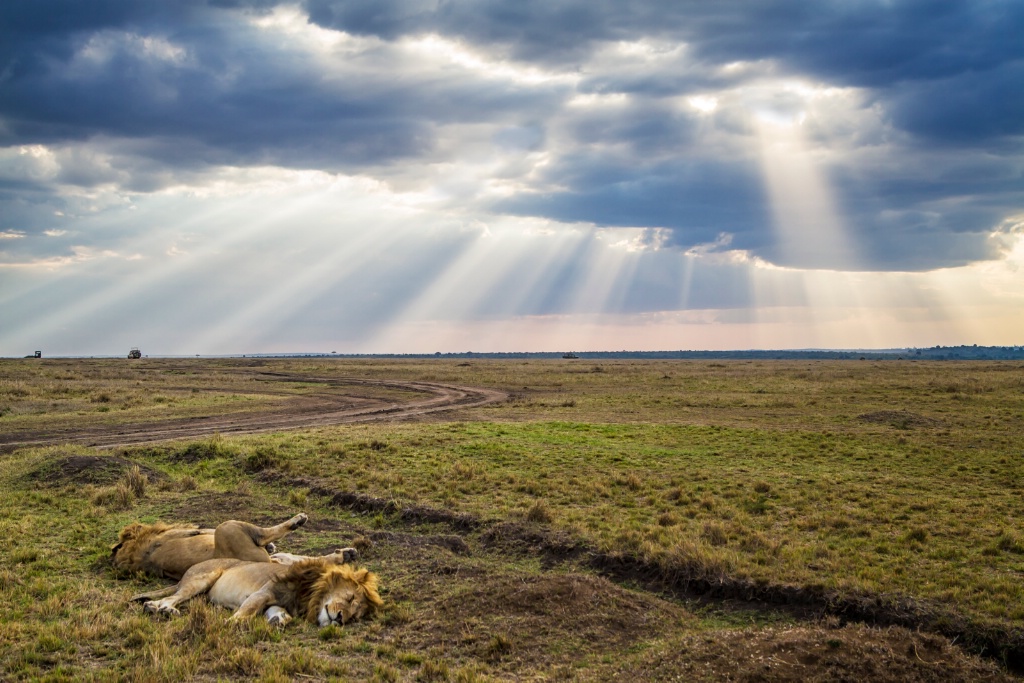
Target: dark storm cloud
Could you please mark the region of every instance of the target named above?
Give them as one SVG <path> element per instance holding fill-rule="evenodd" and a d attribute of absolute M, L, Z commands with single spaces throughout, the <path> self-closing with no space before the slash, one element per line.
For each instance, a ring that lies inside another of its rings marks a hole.
<path fill-rule="evenodd" d="M 660 164 L 632 173 L 621 165 L 602 163 L 601 158 L 583 157 L 566 158 L 548 173 L 579 191 L 524 195 L 502 202 L 495 208 L 512 213 L 549 216 L 565 222 L 591 222 L 610 227 L 632 227 L 657 226 L 677 230 L 683 247 L 712 242 L 723 232 L 740 235 L 744 247 L 756 248 L 764 243 L 763 218 L 770 210 L 764 197 L 756 169 L 711 161 L 677 161 Z"/>
<path fill-rule="evenodd" d="M 680 104 L 687 96 L 747 85 L 768 77 L 805 79 L 825 86 L 861 89 L 848 124 L 808 121 L 809 138 L 834 154 L 826 170 L 866 268 L 923 269 L 955 265 L 995 255 L 986 235 L 1024 205 L 1024 4 L 1015 0 L 797 1 L 515 0 L 303 0 L 311 24 L 385 41 L 323 66 L 303 48 L 269 36 L 243 20 L 273 10 L 275 0 L 41 1 L 0 3 L 0 146 L 43 144 L 62 150 L 59 171 L 45 178 L 0 177 L 0 210 L 44 230 L 53 221 L 40 197 L 52 185 L 115 186 L 133 192 L 150 192 L 221 166 L 273 165 L 383 175 L 459 160 L 461 137 L 445 148 L 441 128 L 483 124 L 496 155 L 545 151 L 551 161 L 521 184 L 524 190 L 486 208 L 510 213 L 613 226 L 668 228 L 667 245 L 686 249 L 731 234 L 731 246 L 785 264 L 774 238 L 750 115 L 724 109 L 704 119 Z M 577 78 L 576 85 L 519 82 L 423 69 L 390 42 L 428 33 L 463 42 L 482 55 Z M 629 105 L 566 106 L 578 94 L 630 96 Z M 614 53 L 613 42 L 647 40 L 656 54 L 650 59 Z M 777 93 L 767 106 L 774 111 L 800 109 Z M 882 150 L 869 162 L 853 159 L 860 148 Z M 471 193 L 454 201 L 464 207 L 478 201 Z M 937 148 L 950 150 L 950 157 L 928 157 Z M 749 70 L 724 68 L 745 61 Z M 969 169 L 956 155 L 971 158 Z"/>
<path fill-rule="evenodd" d="M 431 31 L 454 36 L 488 49 L 499 48 L 512 58 L 571 67 L 581 65 L 601 41 L 631 40 L 644 36 L 688 44 L 700 60 L 711 66 L 741 61 L 776 60 L 789 72 L 821 78 L 833 84 L 877 89 L 880 98 L 901 103 L 910 96 L 915 103 L 902 106 L 894 121 L 908 131 L 931 136 L 935 131 L 952 132 L 960 139 L 1024 133 L 1020 71 L 1024 57 L 1024 3 L 1008 0 L 981 2 L 954 0 L 866 1 L 862 2 L 781 0 L 753 3 L 741 0 L 662 2 L 655 0 L 580 0 L 556 3 L 544 0 L 523 0 L 515 3 L 484 0 L 405 2 L 401 0 L 306 0 L 312 22 L 328 27 L 388 38 Z M 673 77 L 669 73 L 630 83 L 625 89 L 665 92 Z M 957 91 L 960 100 L 950 107 L 948 86 L 964 78 L 967 91 Z M 692 78 L 676 85 L 682 90 L 693 85 Z"/>
<path fill-rule="evenodd" d="M 427 87 L 412 80 L 391 79 L 406 67 L 386 54 L 372 56 L 339 79 L 326 76 L 301 50 L 269 42 L 254 29 L 204 3 L 102 3 L 94 16 L 75 3 L 65 6 L 31 3 L 35 13 L 19 3 L 3 5 L 4 38 L 9 38 L 3 71 L 0 144 L 50 144 L 104 136 L 146 140 L 152 154 L 169 164 L 277 164 L 287 166 L 350 170 L 429 153 L 433 143 L 433 124 L 492 117 L 488 112 L 543 111 L 548 94 L 537 89 L 522 91 L 463 86 L 457 82 L 433 80 Z M 155 36 L 184 51 L 177 61 L 140 54 L 142 37 Z M 94 65 L 80 55 L 91 50 L 103 53 Z M 260 7 L 271 3 L 217 3 Z"/>

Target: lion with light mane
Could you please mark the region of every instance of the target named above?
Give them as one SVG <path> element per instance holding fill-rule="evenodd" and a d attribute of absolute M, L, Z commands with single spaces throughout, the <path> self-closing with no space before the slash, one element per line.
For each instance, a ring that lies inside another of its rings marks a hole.
<path fill-rule="evenodd" d="M 145 612 L 166 615 L 179 615 L 177 605 L 199 595 L 206 594 L 213 604 L 235 610 L 231 620 L 254 616 L 264 612 L 270 624 L 283 625 L 295 617 L 323 626 L 334 624 L 342 625 L 365 616 L 381 606 L 383 602 L 378 593 L 378 577 L 365 568 L 359 569 L 325 557 L 304 559 L 289 565 L 267 562 L 249 562 L 233 559 L 215 559 L 202 562 L 189 569 L 176 586 L 132 596 L 132 601 L 145 601 Z"/>

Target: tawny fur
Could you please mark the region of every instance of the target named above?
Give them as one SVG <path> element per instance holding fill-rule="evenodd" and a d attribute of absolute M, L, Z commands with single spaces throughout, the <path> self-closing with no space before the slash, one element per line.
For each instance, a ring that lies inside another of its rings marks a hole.
<path fill-rule="evenodd" d="M 356 569 L 346 564 L 338 564 L 327 558 L 309 558 L 291 565 L 280 565 L 272 563 L 253 563 L 227 559 L 209 560 L 191 568 L 176 586 L 133 596 L 132 600 L 147 601 L 144 607 L 147 612 L 171 615 L 178 614 L 177 604 L 206 593 L 215 604 L 234 609 L 234 619 L 263 614 L 269 607 L 278 606 L 293 616 L 322 625 L 333 619 L 335 623 L 345 623 L 370 613 L 383 604 L 378 592 L 377 576 L 365 568 Z"/>
<path fill-rule="evenodd" d="M 189 566 L 213 557 L 214 541 L 214 529 L 200 529 L 193 525 L 168 524 L 160 522 L 149 524 L 135 522 L 121 530 L 118 543 L 111 548 L 112 563 L 117 570 L 146 572 L 160 577 L 179 578 Z M 174 559 L 164 562 L 161 556 L 153 557 L 154 552 L 167 543 L 173 543 Z"/>
<path fill-rule="evenodd" d="M 316 623 L 320 606 L 325 596 L 341 587 L 344 582 L 354 583 L 361 597 L 373 609 L 381 607 L 383 602 L 378 593 L 378 577 L 366 568 L 356 570 L 350 565 L 332 565 L 317 558 L 302 562 L 303 567 L 294 572 L 298 575 L 315 567 L 319 572 L 319 576 L 309 585 L 307 598 L 300 605 L 306 619 L 312 623 Z"/>
<path fill-rule="evenodd" d="M 145 572 L 160 577 L 180 579 L 191 566 L 213 558 L 232 558 L 255 562 L 272 562 L 265 546 L 273 541 L 278 540 L 305 523 L 306 514 L 300 514 L 275 526 L 264 528 L 249 523 L 232 520 L 219 525 L 216 529 L 200 529 L 183 525 L 173 525 L 160 522 L 149 524 L 133 523 L 124 528 L 119 535 L 119 542 L 111 548 L 113 566 L 121 570 Z"/>

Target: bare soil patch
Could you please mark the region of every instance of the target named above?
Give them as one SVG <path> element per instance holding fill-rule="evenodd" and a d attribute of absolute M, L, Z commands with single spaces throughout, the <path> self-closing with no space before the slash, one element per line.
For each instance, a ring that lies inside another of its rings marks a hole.
<path fill-rule="evenodd" d="M 207 528 L 215 528 L 218 524 L 232 519 L 249 522 L 263 526 L 276 524 L 296 514 L 299 510 L 273 504 L 249 494 L 230 492 L 225 493 L 209 492 L 189 496 L 185 501 L 171 511 L 166 521 L 185 522 Z"/>
<path fill-rule="evenodd" d="M 66 455 L 49 460 L 26 476 L 31 479 L 50 486 L 77 485 L 108 485 L 120 479 L 131 467 L 138 467 L 151 483 L 167 478 L 161 471 L 118 456 Z"/>

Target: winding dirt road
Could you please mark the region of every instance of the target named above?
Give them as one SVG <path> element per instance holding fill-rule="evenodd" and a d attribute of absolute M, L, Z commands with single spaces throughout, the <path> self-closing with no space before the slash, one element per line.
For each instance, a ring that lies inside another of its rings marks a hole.
<path fill-rule="evenodd" d="M 473 408 L 505 400 L 508 394 L 498 390 L 419 381 L 379 380 L 352 378 L 322 378 L 276 373 L 263 373 L 278 381 L 321 385 L 324 389 L 312 395 L 288 397 L 283 407 L 213 416 L 195 417 L 156 422 L 128 423 L 105 427 L 74 428 L 0 434 L 0 450 L 7 451 L 22 447 L 57 445 L 64 443 L 74 443 L 103 448 L 154 443 L 180 439 L 200 438 L 216 434 L 252 434 L 322 426 L 383 420 L 393 421 L 456 409 Z M 358 395 L 358 389 L 367 387 L 391 389 L 414 393 L 423 397 L 399 403 Z"/>

